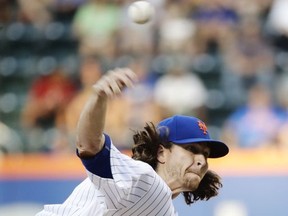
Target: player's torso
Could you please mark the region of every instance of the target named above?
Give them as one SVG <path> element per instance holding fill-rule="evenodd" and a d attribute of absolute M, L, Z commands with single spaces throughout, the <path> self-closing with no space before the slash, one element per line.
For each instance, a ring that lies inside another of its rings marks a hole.
<path fill-rule="evenodd" d="M 98 216 L 102 215 L 109 216 L 132 216 L 136 215 L 143 216 L 151 215 L 164 216 L 172 216 L 176 215 L 174 207 L 172 202 L 170 189 L 167 186 L 160 178 L 151 175 L 147 175 L 146 178 L 137 179 L 133 179 L 130 189 L 124 188 L 120 189 L 115 187 L 112 181 L 102 182 L 102 187 L 99 192 L 96 188 L 94 192 L 90 191 L 90 195 L 87 193 L 83 194 L 82 198 L 86 196 L 91 199 L 86 201 L 86 205 L 83 201 L 80 202 L 86 206 L 82 208 L 87 210 L 80 215 L 85 216 Z M 100 192 L 104 189 L 105 193 Z M 148 190 L 147 188 L 147 184 L 149 184 Z"/>

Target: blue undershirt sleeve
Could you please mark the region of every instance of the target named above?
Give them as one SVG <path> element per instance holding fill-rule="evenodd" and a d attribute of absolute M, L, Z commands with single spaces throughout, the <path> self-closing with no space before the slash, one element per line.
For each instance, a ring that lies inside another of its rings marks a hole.
<path fill-rule="evenodd" d="M 109 136 L 105 134 L 105 142 L 102 150 L 95 155 L 95 156 L 87 158 L 80 158 L 83 164 L 87 170 L 94 174 L 103 178 L 109 178 L 113 179 L 111 168 L 110 158 L 111 140 Z M 77 149 L 77 154 L 79 158 L 79 156 L 78 151 Z"/>

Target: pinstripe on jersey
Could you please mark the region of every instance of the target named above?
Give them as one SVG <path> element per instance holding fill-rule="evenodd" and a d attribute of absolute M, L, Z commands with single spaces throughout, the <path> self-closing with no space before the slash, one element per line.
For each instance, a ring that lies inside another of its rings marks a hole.
<path fill-rule="evenodd" d="M 72 193 L 63 204 L 53 205 L 45 205 L 44 210 L 38 213 L 36 216 L 102 216 L 149 216 L 173 216 L 177 215 L 173 206 L 171 190 L 161 178 L 157 174 L 150 165 L 140 161 L 136 161 L 126 155 L 123 154 L 111 143 L 110 155 L 111 169 L 113 175 L 113 179 L 100 177 L 87 170 L 88 176 L 89 177 L 76 187 Z"/>

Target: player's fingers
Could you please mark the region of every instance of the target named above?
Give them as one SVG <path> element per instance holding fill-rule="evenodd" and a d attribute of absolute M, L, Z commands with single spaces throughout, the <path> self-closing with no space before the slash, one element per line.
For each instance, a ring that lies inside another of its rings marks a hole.
<path fill-rule="evenodd" d="M 112 94 L 113 95 L 121 93 L 121 85 L 119 84 L 117 74 L 116 76 L 117 71 L 109 71 L 108 74 L 107 79 L 108 85 Z"/>
<path fill-rule="evenodd" d="M 125 87 L 133 87 L 135 82 L 138 80 L 138 79 L 135 73 L 131 70 L 127 68 L 119 68 L 115 70 L 115 74 L 113 75 L 117 76 L 118 83 L 121 85 L 121 89 Z"/>
<path fill-rule="evenodd" d="M 138 81 L 138 77 L 137 77 L 136 73 L 129 68 L 124 68 L 125 72 L 125 73 L 130 79 L 131 80 L 134 82 L 137 82 Z"/>
<path fill-rule="evenodd" d="M 121 93 L 121 90 L 117 80 L 117 76 L 115 76 L 116 71 L 108 71 L 106 75 L 105 75 L 93 86 L 95 93 L 101 96 L 105 95 L 109 97 L 113 97 L 113 96 L 118 94 Z"/>
<path fill-rule="evenodd" d="M 92 86 L 95 93 L 100 96 L 107 96 L 111 95 L 110 89 L 107 85 L 106 77 L 102 77 L 97 83 Z"/>
<path fill-rule="evenodd" d="M 93 87 L 96 93 L 100 95 L 106 95 L 110 97 L 121 93 L 122 89 L 126 87 L 133 87 L 135 81 L 136 82 L 137 81 L 137 77 L 135 73 L 131 70 L 128 68 L 117 68 L 115 69 L 107 72 L 107 74 L 102 77 Z"/>

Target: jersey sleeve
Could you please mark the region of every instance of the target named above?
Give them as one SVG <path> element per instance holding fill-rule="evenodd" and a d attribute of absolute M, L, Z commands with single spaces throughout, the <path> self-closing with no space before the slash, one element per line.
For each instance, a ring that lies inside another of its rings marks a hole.
<path fill-rule="evenodd" d="M 109 136 L 105 134 L 105 142 L 102 150 L 95 155 L 95 156 L 87 158 L 80 158 L 82 162 L 86 169 L 87 170 L 93 174 L 102 178 L 110 178 L 112 179 L 113 177 L 111 169 L 110 155 L 111 145 L 111 141 Z M 78 152 L 77 150 L 77 155 L 79 156 Z"/>

